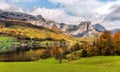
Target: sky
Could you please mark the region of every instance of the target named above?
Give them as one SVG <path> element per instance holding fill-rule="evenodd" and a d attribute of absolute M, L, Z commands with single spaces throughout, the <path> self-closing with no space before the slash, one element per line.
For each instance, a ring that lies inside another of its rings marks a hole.
<path fill-rule="evenodd" d="M 0 0 L 0 9 L 10 11 L 22 12 L 27 13 L 33 15 L 41 15 L 47 20 L 52 20 L 60 23 L 75 24 L 80 24 L 81 21 L 91 21 L 93 25 L 94 24 L 99 23 L 104 26 L 109 30 L 111 29 L 120 28 L 120 0 Z"/>

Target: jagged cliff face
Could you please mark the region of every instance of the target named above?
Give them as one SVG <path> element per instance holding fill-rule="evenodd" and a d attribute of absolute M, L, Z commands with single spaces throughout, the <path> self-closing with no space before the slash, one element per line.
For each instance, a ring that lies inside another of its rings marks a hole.
<path fill-rule="evenodd" d="M 89 36 L 90 32 L 94 30 L 93 29 L 91 22 L 87 21 L 89 22 L 85 21 L 87 22 L 81 22 L 77 27 L 79 28 L 77 30 L 71 33 L 73 36 L 78 37 Z"/>
<path fill-rule="evenodd" d="M 34 25 L 38 26 L 42 26 L 50 29 L 55 30 L 61 31 L 68 35 L 71 35 L 75 37 L 92 37 L 96 35 L 97 35 L 98 32 L 104 32 L 105 30 L 105 28 L 99 24 L 92 25 L 90 21 L 86 21 L 79 23 L 81 24 L 76 25 L 72 25 L 68 24 L 70 25 L 63 23 L 59 23 L 52 21 L 47 21 L 40 15 L 35 16 L 23 13 L 17 12 L 9 12 L 0 10 L 0 19 L 4 20 L 8 19 L 15 20 L 13 19 L 17 20 L 16 19 L 18 20 L 27 21 L 33 24 Z"/>
<path fill-rule="evenodd" d="M 86 21 L 82 22 L 80 24 L 76 25 L 69 25 L 62 23 L 61 23 L 59 28 L 66 33 L 71 35 L 75 37 L 93 37 L 97 35 L 98 33 L 103 32 L 106 30 L 104 27 L 99 24 L 92 25 L 90 21 Z"/>

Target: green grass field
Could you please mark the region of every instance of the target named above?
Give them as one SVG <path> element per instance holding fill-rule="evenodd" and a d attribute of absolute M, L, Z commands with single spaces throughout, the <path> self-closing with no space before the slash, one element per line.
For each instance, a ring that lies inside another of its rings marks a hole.
<path fill-rule="evenodd" d="M 11 44 L 19 44 L 19 42 L 12 41 L 15 39 L 13 37 L 5 36 L 1 36 L 0 34 L 0 52 L 10 51 L 8 50 L 11 48 Z"/>
<path fill-rule="evenodd" d="M 0 62 L 0 72 L 120 72 L 120 56 L 95 56 L 97 57 L 82 58 L 79 60 L 77 60 L 69 62 L 64 60 L 62 64 L 59 64 L 58 61 L 54 60 L 53 58 L 49 59 L 42 60 L 30 62 Z"/>
<path fill-rule="evenodd" d="M 6 40 L 12 40 L 13 38 L 12 37 L 2 36 L 0 34 L 0 40 L 3 40 L 1 41 Z"/>

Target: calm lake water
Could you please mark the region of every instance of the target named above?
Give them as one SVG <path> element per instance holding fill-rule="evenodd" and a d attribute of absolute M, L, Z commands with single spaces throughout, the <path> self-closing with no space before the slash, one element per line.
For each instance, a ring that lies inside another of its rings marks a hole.
<path fill-rule="evenodd" d="M 5 61 L 9 62 L 16 61 L 33 61 L 46 58 L 49 57 L 50 54 L 49 53 L 47 49 L 40 49 L 32 50 L 33 49 L 22 52 L 24 51 L 22 51 L 11 53 L 13 52 L 9 53 L 4 53 L 0 55 L 0 61 Z"/>

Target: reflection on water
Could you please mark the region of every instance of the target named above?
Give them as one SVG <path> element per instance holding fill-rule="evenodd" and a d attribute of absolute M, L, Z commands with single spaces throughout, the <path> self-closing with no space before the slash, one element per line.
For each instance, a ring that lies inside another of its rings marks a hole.
<path fill-rule="evenodd" d="M 24 51 L 17 52 L 11 53 L 13 52 L 9 53 L 4 53 L 0 55 L 0 61 L 6 61 L 10 62 L 15 61 L 32 61 L 41 59 L 49 57 L 49 55 L 50 55 L 48 50 L 44 49 L 40 49 L 32 50 L 33 49 L 29 50 L 22 52 Z"/>

